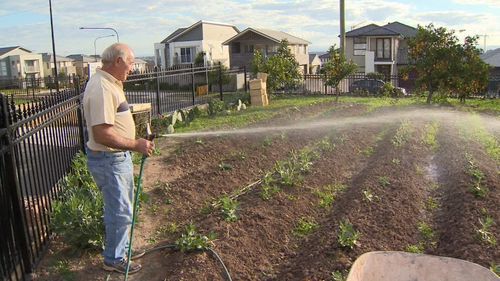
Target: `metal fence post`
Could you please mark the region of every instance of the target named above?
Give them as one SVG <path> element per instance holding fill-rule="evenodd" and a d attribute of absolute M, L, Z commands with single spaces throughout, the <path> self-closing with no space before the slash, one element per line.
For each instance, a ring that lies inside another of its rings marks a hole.
<path fill-rule="evenodd" d="M 220 100 L 223 101 L 223 91 L 222 74 L 222 67 L 221 62 L 219 62 L 218 77 L 219 88 L 220 96 Z"/>
<path fill-rule="evenodd" d="M 0 124 L 1 127 L 7 129 L 5 137 L 6 139 L 6 144 L 9 148 L 5 155 L 6 171 L 5 170 L 6 180 L 6 191 L 11 200 L 14 218 L 12 219 L 14 231 L 16 238 L 16 243 L 20 249 L 23 263 L 26 272 L 31 273 L 33 270 L 33 266 L 31 262 L 27 235 L 28 231 L 25 227 L 25 219 L 22 213 L 21 208 L 20 200 L 23 200 L 19 193 L 20 186 L 18 181 L 15 156 L 14 151 L 14 145 L 12 142 L 12 137 L 10 127 L 10 119 L 6 96 L 0 95 L 0 101 L 2 105 L 2 112 L 4 124 Z"/>
<path fill-rule="evenodd" d="M 243 66 L 244 76 L 244 90 L 246 94 L 247 92 L 247 75 L 246 66 Z"/>
<path fill-rule="evenodd" d="M 195 103 L 195 83 L 194 78 L 195 80 L 194 68 L 194 64 L 191 64 L 191 74 L 192 90 L 192 104 L 194 107 Z"/>
<path fill-rule="evenodd" d="M 79 96 L 78 101 L 77 114 L 79 131 L 80 135 L 80 141 L 81 149 L 84 154 L 86 154 L 85 144 L 86 140 L 85 129 L 85 125 L 82 107 L 83 105 L 82 103 L 83 95 L 81 92 L 81 88 L 79 79 L 77 77 L 75 80 L 74 78 L 75 88 L 76 94 Z"/>
<path fill-rule="evenodd" d="M 161 110 L 160 97 L 160 90 L 159 71 L 157 66 L 155 66 L 154 69 L 154 71 L 156 75 L 156 80 L 155 78 L 156 84 L 156 97 L 157 109 L 157 113 L 158 115 L 162 114 Z"/>

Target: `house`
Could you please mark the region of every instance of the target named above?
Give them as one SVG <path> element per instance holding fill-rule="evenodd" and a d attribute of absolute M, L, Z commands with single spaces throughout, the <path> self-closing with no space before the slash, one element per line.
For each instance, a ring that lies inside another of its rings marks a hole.
<path fill-rule="evenodd" d="M 81 54 L 73 54 L 66 57 L 73 59 L 74 65 L 76 69 L 76 74 L 84 79 L 89 77 L 89 64 L 93 64 L 97 62 L 97 58 L 91 57 Z"/>
<path fill-rule="evenodd" d="M 319 74 L 319 73 L 321 66 L 321 61 L 318 54 L 311 54 L 313 53 L 309 54 L 309 73 L 312 74 Z"/>
<path fill-rule="evenodd" d="M 72 76 L 77 74 L 75 64 L 74 66 L 74 61 L 72 58 L 60 56 L 56 55 L 56 59 L 57 65 L 58 75 Z M 54 77 L 55 70 L 54 67 L 54 61 L 52 53 L 42 53 L 43 67 L 45 76 L 47 77 L 49 76 Z"/>
<path fill-rule="evenodd" d="M 490 66 L 490 73 L 488 87 L 488 94 L 491 98 L 493 96 L 500 97 L 500 48 L 496 48 L 498 49 L 490 50 L 480 56 L 482 60 Z"/>
<path fill-rule="evenodd" d="M 400 67 L 408 64 L 408 46 L 407 42 L 408 38 L 414 37 L 417 32 L 416 28 L 397 22 L 393 22 L 382 26 L 371 24 L 352 30 L 346 33 L 345 52 L 346 58 L 351 60 L 359 66 L 358 71 L 363 73 L 378 72 L 386 75 L 397 75 Z"/>
<path fill-rule="evenodd" d="M 309 64 L 308 45 L 311 43 L 307 41 L 284 32 L 266 29 L 261 29 L 247 28 L 247 29 L 227 40 L 222 44 L 228 45 L 230 50 L 230 61 L 231 67 L 241 67 L 245 66 L 249 70 L 253 59 L 254 50 L 260 50 L 265 57 L 270 56 L 277 52 L 279 45 L 282 40 L 287 40 L 292 54 L 294 55 L 300 66 L 303 73 L 308 73 L 309 69 Z"/>
<path fill-rule="evenodd" d="M 146 72 L 147 68 L 147 63 L 145 60 L 137 58 L 134 59 L 133 72 L 138 73 L 142 73 Z"/>
<path fill-rule="evenodd" d="M 6 47 L 0 48 L 0 80 L 21 79 L 29 78 L 30 79 L 34 78 L 35 79 L 40 78 L 44 76 L 42 55 L 40 54 L 34 53 L 26 49 L 19 46 L 15 46 L 11 47 Z"/>
<path fill-rule="evenodd" d="M 199 53 L 204 54 L 204 60 L 205 64 L 212 64 L 220 62 L 229 68 L 229 54 L 228 47 L 223 45 L 223 42 L 237 34 L 239 31 L 235 26 L 222 23 L 218 23 L 205 21 L 199 21 L 188 27 L 184 28 L 180 28 L 176 30 L 159 43 L 154 43 L 155 53 L 155 59 L 156 65 L 163 68 L 181 64 L 192 64 Z"/>

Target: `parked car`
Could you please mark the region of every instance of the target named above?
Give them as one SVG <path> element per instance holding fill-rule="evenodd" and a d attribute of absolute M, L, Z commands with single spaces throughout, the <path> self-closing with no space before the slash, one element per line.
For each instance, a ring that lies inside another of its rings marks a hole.
<path fill-rule="evenodd" d="M 353 92 L 357 92 L 362 91 L 367 92 L 372 95 L 376 95 L 381 94 L 382 90 L 384 86 L 387 82 L 377 79 L 360 79 L 362 80 L 357 80 L 352 83 L 351 86 L 350 91 Z M 405 89 L 401 87 L 393 87 L 397 90 L 399 90 L 405 97 L 407 94 L 406 89 Z"/>

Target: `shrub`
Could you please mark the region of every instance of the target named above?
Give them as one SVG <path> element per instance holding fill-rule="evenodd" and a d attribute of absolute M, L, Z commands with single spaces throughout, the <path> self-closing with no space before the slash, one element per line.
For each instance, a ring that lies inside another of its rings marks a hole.
<path fill-rule="evenodd" d="M 96 185 L 87 167 L 87 163 L 85 155 L 80 151 L 73 160 L 71 172 L 63 179 L 62 183 L 63 189 L 59 198 L 54 204 L 54 210 L 52 214 L 51 225 L 54 232 L 62 238 L 65 243 L 77 250 L 92 248 L 102 248 L 104 244 L 103 202 L 102 194 Z"/>
<path fill-rule="evenodd" d="M 357 242 L 359 238 L 359 232 L 356 231 L 351 223 L 347 220 L 340 222 L 338 238 L 338 241 L 341 246 L 346 248 L 353 249 L 356 244 L 357 246 Z"/>
<path fill-rule="evenodd" d="M 216 99 L 213 99 L 209 101 L 208 106 L 208 115 L 212 117 L 218 114 L 226 109 L 226 106 L 224 102 Z"/>
<path fill-rule="evenodd" d="M 182 234 L 180 238 L 175 241 L 175 245 L 183 252 L 199 251 L 208 249 L 211 247 L 211 243 L 215 238 L 215 234 L 209 234 L 209 236 L 205 236 L 197 233 L 196 228 L 193 224 L 189 224 L 186 228 L 184 233 Z"/>

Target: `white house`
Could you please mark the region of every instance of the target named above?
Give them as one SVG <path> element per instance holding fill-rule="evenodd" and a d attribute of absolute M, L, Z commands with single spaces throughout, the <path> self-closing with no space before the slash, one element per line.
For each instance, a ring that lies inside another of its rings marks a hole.
<path fill-rule="evenodd" d="M 202 51 L 204 55 L 204 63 L 209 64 L 220 62 L 229 68 L 229 55 L 228 46 L 224 46 L 222 43 L 240 32 L 235 26 L 222 23 L 218 23 L 205 21 L 199 21 L 194 24 L 186 28 L 179 28 L 159 43 L 154 43 L 155 53 L 155 64 L 163 68 L 181 64 L 189 64 L 194 63 L 196 56 Z"/>
<path fill-rule="evenodd" d="M 11 47 L 6 47 L 0 48 L 0 79 L 4 80 L 9 79 L 40 78 L 44 76 L 43 67 L 43 60 L 41 54 L 34 53 L 26 49 L 19 46 L 15 46 Z"/>

